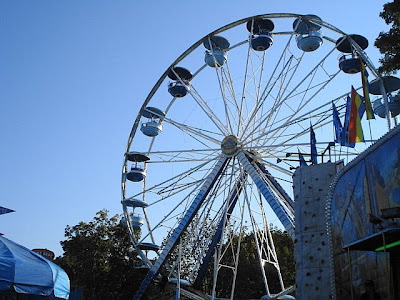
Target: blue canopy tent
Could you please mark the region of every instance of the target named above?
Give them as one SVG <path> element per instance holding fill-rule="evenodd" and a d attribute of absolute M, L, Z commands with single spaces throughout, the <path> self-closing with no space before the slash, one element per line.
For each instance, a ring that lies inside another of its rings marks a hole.
<path fill-rule="evenodd" d="M 22 294 L 27 294 L 48 297 L 51 299 L 69 299 L 70 288 L 69 279 L 64 270 L 55 264 L 36 253 L 6 238 L 0 236 L 0 295 L 13 293 Z"/>

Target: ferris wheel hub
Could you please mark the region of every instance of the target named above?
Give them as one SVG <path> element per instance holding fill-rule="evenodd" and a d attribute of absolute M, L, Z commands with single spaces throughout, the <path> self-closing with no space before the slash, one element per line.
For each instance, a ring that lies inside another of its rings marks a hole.
<path fill-rule="evenodd" d="M 221 149 L 224 154 L 228 156 L 232 156 L 237 153 L 237 152 L 239 149 L 239 143 L 237 137 L 234 135 L 228 135 L 222 140 L 221 145 Z"/>

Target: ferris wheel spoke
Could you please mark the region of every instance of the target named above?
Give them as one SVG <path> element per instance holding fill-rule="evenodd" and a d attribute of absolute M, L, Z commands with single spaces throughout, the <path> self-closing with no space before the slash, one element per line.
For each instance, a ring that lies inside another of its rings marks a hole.
<path fill-rule="evenodd" d="M 293 71 L 286 85 L 281 87 L 282 92 L 281 90 L 280 92 L 276 98 L 272 108 L 271 111 L 272 113 L 268 114 L 268 116 L 265 122 L 267 128 L 269 123 L 270 124 L 271 124 L 271 119 L 273 124 L 274 123 L 277 117 L 282 106 L 278 104 L 280 103 L 284 104 L 283 103 L 294 113 L 296 112 L 288 105 L 287 101 L 283 102 L 281 100 L 285 94 L 287 87 L 290 83 L 294 77 L 298 68 L 300 65 L 301 59 L 300 59 L 295 66 Z M 304 54 L 303 52 L 303 56 L 300 58 L 303 58 Z M 275 108 L 277 110 L 274 112 Z M 305 92 L 306 93 L 307 89 Z"/>
<path fill-rule="evenodd" d="M 250 58 L 250 64 L 251 74 L 246 74 L 245 81 L 248 77 L 248 83 L 246 80 L 243 90 L 243 98 L 247 99 L 248 98 L 252 99 L 254 103 L 252 106 L 250 102 L 248 105 L 253 107 L 251 108 L 246 106 L 246 111 L 248 111 L 248 117 L 244 120 L 243 124 L 247 124 L 246 123 L 249 117 L 252 113 L 257 107 L 257 103 L 259 102 L 262 85 L 264 72 L 264 67 L 266 55 L 264 51 L 261 55 L 253 52 L 257 51 L 251 51 L 252 56 Z M 250 90 L 250 85 L 252 87 Z"/>
<path fill-rule="evenodd" d="M 144 189 L 140 192 L 136 194 L 134 194 L 131 198 L 139 197 L 140 196 L 145 194 L 150 193 L 158 194 L 158 190 L 159 191 L 170 185 L 175 183 L 175 184 L 180 182 L 187 178 L 190 178 L 191 175 L 202 170 L 204 170 L 204 167 L 211 163 L 215 161 L 215 159 L 210 159 L 210 160 L 184 171 L 166 180 Z"/>
<path fill-rule="evenodd" d="M 292 126 L 302 122 L 303 121 L 311 120 L 322 113 L 327 115 L 331 111 L 332 101 L 335 102 L 340 99 L 345 98 L 348 94 L 344 94 L 332 100 L 330 100 L 317 107 L 306 112 L 300 115 L 290 115 L 283 117 L 279 120 L 274 123 L 279 126 L 263 131 L 265 129 L 261 128 L 258 132 L 257 130 L 255 137 L 251 139 L 244 142 L 244 147 L 254 142 L 263 138 L 268 138 L 275 137 L 280 135 L 281 131 Z M 281 125 L 277 124 L 281 123 Z"/>
<path fill-rule="evenodd" d="M 240 109 L 238 112 L 240 125 L 237 130 L 237 134 L 239 137 L 242 133 L 243 127 L 246 122 L 246 118 L 243 114 L 243 110 L 247 112 L 247 116 L 251 114 L 251 109 L 250 111 L 251 102 L 248 100 L 251 99 L 255 102 L 259 99 L 260 91 L 262 84 L 262 80 L 264 68 L 265 58 L 266 54 L 263 51 L 262 54 L 257 54 L 249 45 L 247 49 L 247 53 L 246 64 L 243 83 L 241 100 Z M 249 87 L 252 85 L 252 89 Z M 257 60 L 259 62 L 257 65 Z M 259 74 L 257 78 L 257 73 Z"/>
<path fill-rule="evenodd" d="M 296 61 L 296 62 L 294 66 L 292 68 L 291 64 L 292 63 L 288 64 L 288 71 L 283 74 L 280 87 L 277 95 L 274 100 L 274 102 L 272 108 L 269 112 L 274 112 L 274 108 L 277 107 L 281 100 L 284 96 L 288 87 L 292 81 L 299 67 L 304 56 L 304 51 L 301 57 L 297 59 L 292 55 L 291 54 L 290 60 L 291 58 L 291 62 L 293 62 L 293 57 Z M 268 127 L 269 122 L 270 123 L 271 119 L 275 118 L 279 114 L 277 113 L 269 113 L 265 123 Z M 290 72 L 290 76 L 288 80 L 286 82 L 286 77 L 287 77 Z"/>
<path fill-rule="evenodd" d="M 261 125 L 265 124 L 269 120 L 271 120 L 272 116 L 276 116 L 280 108 L 287 100 L 291 98 L 294 93 L 304 84 L 307 79 L 311 78 L 316 71 L 323 63 L 333 52 L 336 48 L 333 48 L 321 60 L 314 68 L 301 79 L 297 85 L 284 97 L 275 102 L 274 106 L 264 114 L 264 118 L 260 121 L 254 130 L 258 129 Z M 333 80 L 333 79 L 341 71 L 337 71 L 334 75 L 330 76 L 322 85 L 316 93 L 305 102 L 301 107 L 299 104 L 295 112 L 288 118 L 288 122 L 304 107 L 329 83 Z M 250 135 L 250 134 L 244 138 L 247 139 Z"/>
<path fill-rule="evenodd" d="M 267 109 L 266 112 L 263 112 L 263 105 L 266 100 L 270 98 L 274 100 L 274 107 L 279 100 L 279 96 L 283 93 L 284 88 L 281 83 L 279 86 L 278 83 L 279 81 L 284 82 L 287 75 L 291 70 L 291 64 L 295 56 L 291 55 L 287 62 L 285 63 L 283 68 L 275 80 L 269 88 L 269 90 L 267 94 L 261 98 L 257 106 L 254 107 L 254 112 L 251 117 L 247 124 L 248 127 L 252 123 L 252 129 L 248 135 L 243 139 L 246 139 L 253 135 L 253 134 L 260 126 L 264 127 L 264 124 L 268 124 L 270 119 L 273 115 L 270 113 L 273 109 Z M 271 94 L 272 90 L 278 85 L 278 95 L 275 97 Z M 256 120 L 257 114 L 259 112 L 261 113 L 261 118 L 260 116 L 261 121 Z M 297 66 L 300 64 L 298 63 L 295 65 Z M 265 116 L 264 119 L 262 116 Z"/>
<path fill-rule="evenodd" d="M 164 118 L 164 122 L 168 123 L 176 127 L 182 131 L 190 135 L 191 136 L 200 137 L 206 140 L 210 141 L 215 144 L 219 145 L 220 143 L 220 141 L 206 134 L 202 131 L 198 129 L 185 124 L 180 123 L 168 118 Z"/>
<path fill-rule="evenodd" d="M 284 57 L 285 56 L 290 44 L 292 37 L 292 35 L 291 35 L 280 57 L 275 65 L 274 69 L 269 79 L 262 92 L 260 97 L 258 97 L 253 109 L 251 110 L 249 119 L 247 121 L 246 119 L 246 124 L 243 131 L 240 136 L 241 136 L 241 139 L 245 133 L 260 109 L 267 98 L 271 91 L 282 75 L 287 66 L 290 62 L 293 57 L 293 55 L 291 55 L 291 56 L 287 63 L 285 64 L 280 73 L 274 81 L 272 84 L 271 82 L 275 76 L 275 74 L 277 71 L 280 64 L 281 64 Z M 266 90 L 269 89 L 268 91 Z"/>
<path fill-rule="evenodd" d="M 311 120 L 313 116 L 310 114 L 314 111 L 311 110 L 307 113 L 302 115 L 299 117 L 295 118 L 303 109 L 303 107 L 310 103 L 313 99 L 331 80 L 329 80 L 317 85 L 321 85 L 318 91 L 313 94 L 304 104 L 302 107 L 299 107 L 295 110 L 286 103 L 281 101 L 281 104 L 285 104 L 288 108 L 292 110 L 292 114 L 288 115 L 276 120 L 278 114 L 275 114 L 274 118 L 274 122 L 270 122 L 269 126 L 267 127 L 260 128 L 260 125 L 257 126 L 257 129 L 260 129 L 256 138 L 251 138 L 249 142 L 252 142 L 257 139 L 277 130 L 281 130 L 283 128 L 287 128 L 294 124 L 300 124 L 300 121 L 306 119 Z M 267 114 L 264 118 L 259 124 L 263 124 L 266 120 L 271 118 L 272 114 Z M 276 124 L 283 124 L 276 128 L 270 129 Z M 275 133 L 279 136 L 279 131 Z M 245 138 L 249 138 L 252 136 L 250 135 Z M 328 101 L 327 106 L 328 104 L 330 108 L 330 104 Z M 254 132 L 252 135 L 254 136 Z M 336 76 L 337 74 L 333 75 Z M 322 106 L 318 107 L 321 108 Z M 307 115 L 307 117 L 304 116 Z M 278 111 L 279 113 L 279 108 Z"/>
<path fill-rule="evenodd" d="M 264 128 L 260 126 L 257 131 L 253 132 L 252 136 L 253 135 L 258 136 L 257 134 L 263 134 L 263 132 L 271 132 L 271 129 L 274 125 L 283 124 L 282 127 L 287 127 L 305 120 L 309 120 L 314 117 L 310 113 L 316 110 L 309 110 L 307 114 L 300 117 L 295 118 L 293 122 L 288 123 L 301 109 L 298 108 L 298 111 L 296 111 L 290 106 L 286 103 L 285 104 L 293 113 L 289 115 L 283 116 L 281 116 L 277 121 L 276 119 L 278 115 L 276 114 L 274 118 L 274 122 L 266 121 L 271 118 L 272 114 L 267 113 L 263 116 L 261 116 L 262 120 L 256 123 L 262 124 L 265 122 L 269 122 L 269 126 Z M 325 83 L 320 83 L 313 87 L 314 88 L 320 85 L 326 84 L 328 82 L 323 82 Z M 302 94 L 306 92 L 307 91 L 302 91 L 297 94 Z M 325 105 L 321 106 L 316 109 L 317 110 L 327 105 L 323 104 Z"/>
<path fill-rule="evenodd" d="M 196 180 L 193 177 L 193 182 L 186 184 L 185 189 L 192 188 L 188 191 L 186 191 L 185 195 L 182 200 L 177 203 L 170 211 L 164 211 L 164 217 L 154 226 L 150 228 L 148 233 L 141 238 L 143 242 L 148 236 L 153 234 L 156 231 L 161 228 L 165 228 L 165 224 L 175 218 L 177 223 L 179 220 L 177 217 L 188 210 L 188 206 L 189 206 L 192 195 L 196 193 L 204 182 L 204 178 Z M 162 192 L 165 193 L 171 192 L 168 190 L 171 189 L 172 193 L 164 195 L 162 199 L 155 201 L 149 204 L 147 208 L 157 205 L 162 202 L 168 201 L 168 199 L 178 193 L 182 193 L 182 190 L 178 190 L 179 188 L 176 183 L 172 183 L 172 184 L 168 186 L 162 187 Z M 216 187 L 222 183 L 220 181 L 221 177 L 218 177 Z M 170 226 L 171 230 L 176 226 Z M 181 209 L 179 212 L 179 207 Z M 207 204 L 210 206 L 211 204 Z"/>
<path fill-rule="evenodd" d="M 188 162 L 205 161 L 209 161 L 210 158 L 219 156 L 220 148 L 218 149 L 201 149 L 193 150 L 195 149 L 188 150 L 182 150 L 160 151 L 156 151 L 148 152 L 148 155 L 152 157 L 152 160 L 148 162 L 148 164 L 161 163 L 171 163 Z"/>
<path fill-rule="evenodd" d="M 229 75 L 229 70 L 228 65 L 226 62 L 226 67 L 215 68 L 216 75 L 218 82 L 221 95 L 224 106 L 226 123 L 231 133 L 233 133 L 233 129 L 232 125 L 233 119 L 231 122 L 231 119 L 233 115 L 231 111 L 230 112 L 228 97 L 227 93 L 230 93 L 230 96 L 233 100 L 237 107 L 236 100 L 236 99 L 232 82 Z"/>
<path fill-rule="evenodd" d="M 296 113 L 301 111 L 301 106 L 304 107 L 308 105 L 319 93 L 322 90 L 341 72 L 339 71 L 338 70 L 335 74 L 331 75 L 329 79 L 327 81 L 323 82 L 319 88 L 308 100 L 303 103 L 303 100 L 302 102 L 298 107 L 296 111 Z M 289 120 L 291 120 L 295 115 L 294 113 Z"/>
<path fill-rule="evenodd" d="M 182 189 L 186 189 L 190 188 L 194 186 L 194 189 L 190 191 L 185 193 L 187 195 L 184 200 L 189 199 L 192 194 L 198 189 L 200 185 L 204 180 L 205 177 L 208 172 L 202 172 L 205 173 L 203 178 L 196 178 L 192 176 L 197 174 L 200 172 L 196 169 L 195 172 L 188 173 L 178 179 L 174 180 L 171 184 L 158 187 L 159 191 L 157 193 L 163 196 L 163 198 L 154 202 L 150 203 L 148 207 L 158 204 L 160 201 L 164 201 L 178 193 L 181 193 Z M 218 190 L 222 191 L 225 189 L 218 188 L 219 185 L 224 184 L 221 180 L 222 177 L 219 177 L 216 184 L 215 183 L 216 188 L 214 190 L 211 194 L 215 194 L 215 196 L 220 196 L 217 194 Z M 189 177 L 193 181 L 186 182 Z M 183 202 L 179 202 L 179 206 L 182 206 Z M 183 179 L 184 183 L 180 183 Z M 203 171 L 209 171 L 208 169 Z M 189 203 L 187 200 L 185 203 Z"/>
<path fill-rule="evenodd" d="M 285 145 L 285 143 L 290 142 L 290 141 L 306 134 L 309 134 L 310 132 L 310 128 L 308 127 L 306 128 L 302 128 L 302 131 L 298 132 L 280 143 L 282 143 L 282 145 Z M 313 127 L 316 129 L 317 129 L 331 123 L 331 120 L 330 120 L 323 123 L 321 122 L 327 120 L 325 119 L 332 117 L 330 116 L 325 116 L 325 118 L 321 119 L 314 123 Z M 274 141 L 276 141 L 278 138 L 279 137 L 275 137 Z M 286 127 L 283 131 L 283 132 L 286 131 Z M 330 142 L 325 142 L 325 144 L 329 143 Z"/>
<path fill-rule="evenodd" d="M 243 83 L 242 94 L 240 101 L 240 107 L 238 107 L 238 112 L 237 110 L 238 118 L 238 122 L 237 133 L 238 137 L 241 133 L 240 130 L 241 130 L 244 122 L 243 117 L 244 101 L 246 100 L 245 93 L 247 81 L 247 74 L 249 66 L 249 63 L 251 50 L 250 43 L 247 48 L 246 62 L 245 69 L 245 75 Z"/>
<path fill-rule="evenodd" d="M 336 48 L 334 47 L 307 75 L 302 79 L 299 82 L 293 89 L 272 108 L 271 113 L 272 114 L 285 102 L 291 97 L 294 92 L 298 90 L 300 86 L 302 86 L 304 82 L 308 79 L 313 77 L 313 75 L 317 70 L 323 63 L 333 52 Z M 325 85 L 331 81 L 340 71 L 341 70 L 337 71 L 335 75 L 328 80 Z M 299 110 L 300 106 L 299 104 L 297 111 Z"/>
<path fill-rule="evenodd" d="M 185 197 L 179 202 L 169 211 L 164 212 L 164 216 L 163 217 L 158 223 L 153 226 L 148 227 L 148 233 L 144 235 L 141 237 L 141 241 L 138 243 L 141 243 L 146 240 L 148 236 L 153 236 L 154 232 L 161 228 L 165 227 L 165 223 L 170 220 L 175 219 L 182 214 L 177 212 L 178 208 L 180 207 L 190 199 L 190 193 L 188 193 L 186 197 Z M 203 181 L 198 181 L 197 185 L 190 191 L 195 192 L 200 186 L 202 182 Z M 156 203 L 160 201 L 155 202 Z"/>
<path fill-rule="evenodd" d="M 275 107 L 285 95 L 289 87 L 294 79 L 301 64 L 305 55 L 304 51 L 301 56 L 297 58 L 293 55 L 291 55 L 291 62 L 288 66 L 288 72 L 284 72 L 284 76 L 280 77 L 282 78 L 282 82 L 281 87 L 277 96 L 274 104 L 273 107 Z M 292 62 L 295 62 L 294 66 L 292 66 Z M 289 79 L 286 80 L 286 79 L 289 75 Z"/>
<path fill-rule="evenodd" d="M 207 103 L 201 96 L 193 86 L 192 86 L 190 94 L 199 106 L 204 112 L 210 121 L 215 124 L 215 125 L 220 131 L 223 135 L 227 135 L 229 134 L 229 130 L 228 129 L 224 124 L 217 116 L 214 112 L 208 105 Z"/>

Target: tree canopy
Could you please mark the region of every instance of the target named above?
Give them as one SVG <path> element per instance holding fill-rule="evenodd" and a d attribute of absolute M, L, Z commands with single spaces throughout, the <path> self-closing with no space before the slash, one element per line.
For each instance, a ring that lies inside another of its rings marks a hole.
<path fill-rule="evenodd" d="M 375 42 L 375 45 L 383 56 L 380 60 L 381 66 L 379 67 L 379 71 L 388 74 L 393 73 L 400 69 L 400 0 L 395 0 L 392 2 L 387 3 L 383 6 L 383 10 L 379 16 L 385 20 L 386 24 L 391 25 L 391 29 L 387 32 L 381 32 Z"/>
<path fill-rule="evenodd" d="M 60 265 L 69 275 L 72 287 L 83 287 L 84 299 L 100 300 L 105 299 L 130 299 L 140 284 L 143 275 L 138 273 L 141 269 L 133 269 L 134 264 L 139 262 L 134 252 L 126 229 L 119 224 L 119 215 L 109 218 L 107 211 L 103 210 L 97 213 L 93 220 L 88 223 L 82 222 L 74 226 L 66 226 L 65 233 L 66 240 L 61 242 L 64 252 L 64 254 L 56 259 L 56 263 Z"/>

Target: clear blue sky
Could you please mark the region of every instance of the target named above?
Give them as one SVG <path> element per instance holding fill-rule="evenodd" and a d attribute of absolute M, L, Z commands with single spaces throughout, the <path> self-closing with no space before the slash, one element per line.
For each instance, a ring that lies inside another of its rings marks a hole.
<path fill-rule="evenodd" d="M 0 206 L 11 208 L 17 212 L 0 216 L 0 230 L 5 236 L 29 248 L 48 248 L 61 256 L 62 250 L 59 242 L 64 239 L 65 225 L 74 225 L 81 221 L 90 221 L 98 210 L 108 209 L 111 215 L 123 212 L 120 203 L 120 181 L 124 150 L 131 126 L 145 97 L 164 70 L 189 46 L 210 32 L 233 21 L 254 15 L 278 12 L 314 14 L 345 32 L 361 34 L 368 38 L 371 46 L 366 50 L 374 64 L 378 66 L 379 52 L 372 45 L 379 32 L 388 29 L 379 14 L 385 1 L 252 1 L 208 1 L 0 1 L 0 33 L 2 44 L 0 48 L 0 130 L 1 134 L 0 163 Z"/>

